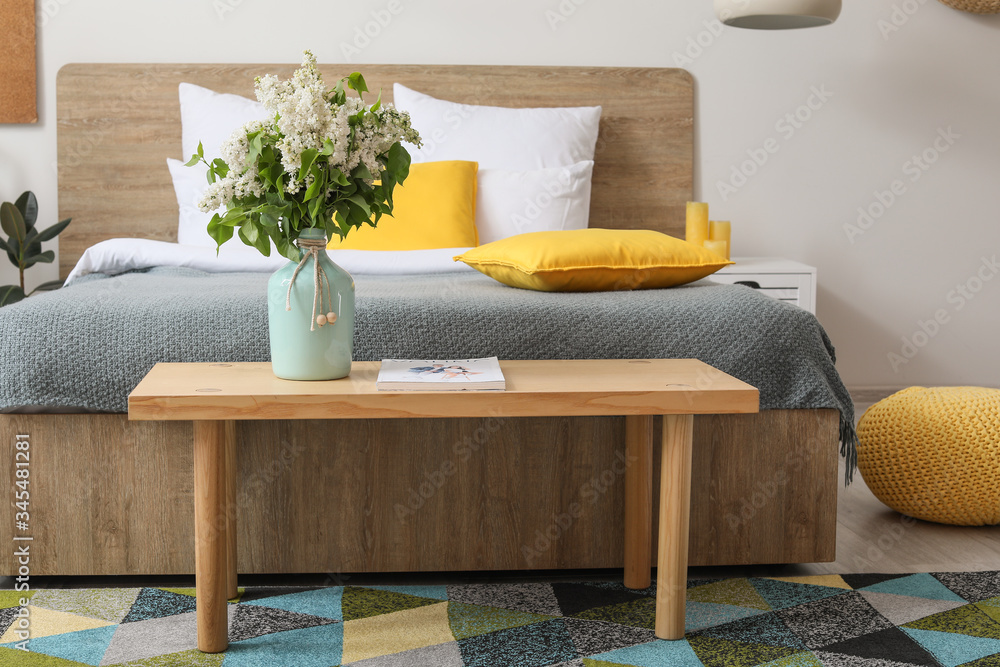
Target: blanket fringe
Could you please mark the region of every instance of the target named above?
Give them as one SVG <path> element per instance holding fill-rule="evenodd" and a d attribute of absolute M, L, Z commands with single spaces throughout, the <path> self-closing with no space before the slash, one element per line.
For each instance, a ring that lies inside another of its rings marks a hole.
<path fill-rule="evenodd" d="M 853 421 L 846 419 L 842 414 L 840 422 L 840 442 L 841 444 L 840 453 L 845 459 L 845 487 L 849 485 L 853 480 L 854 473 L 857 467 L 857 451 L 858 439 L 855 427 Z"/>

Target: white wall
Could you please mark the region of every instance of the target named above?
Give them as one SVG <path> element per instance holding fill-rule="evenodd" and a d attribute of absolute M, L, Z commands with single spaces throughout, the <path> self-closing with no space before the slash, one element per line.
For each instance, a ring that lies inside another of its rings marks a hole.
<path fill-rule="evenodd" d="M 56 221 L 55 74 L 67 62 L 299 62 L 302 49 L 311 48 L 323 62 L 664 66 L 682 65 L 693 73 L 697 87 L 696 197 L 710 203 L 712 218 L 733 220 L 735 255 L 784 255 L 819 267 L 818 315 L 838 350 L 838 365 L 849 386 L 902 386 L 912 384 L 1000 384 L 1000 356 L 993 352 L 1000 318 L 1000 268 L 985 262 L 1000 254 L 1000 17 L 964 14 L 931 0 L 846 1 L 843 16 L 833 27 L 773 33 L 723 28 L 714 22 L 711 0 L 681 2 L 574 0 L 508 0 L 504 3 L 390 0 L 327 3 L 299 0 L 174 0 L 168 3 L 128 3 L 109 0 L 44 0 L 39 3 L 40 122 L 35 126 L 0 126 L 0 197 L 10 201 L 27 188 L 39 195 L 41 225 Z M 30 270 L 29 286 L 56 276 L 53 266 Z M 17 274 L 6 264 L 0 268 L 0 285 L 16 281 Z M 858 227 L 859 207 L 877 214 Z M 929 163 L 922 170 L 912 159 L 925 153 Z M 354 42 L 366 26 L 376 37 Z"/>

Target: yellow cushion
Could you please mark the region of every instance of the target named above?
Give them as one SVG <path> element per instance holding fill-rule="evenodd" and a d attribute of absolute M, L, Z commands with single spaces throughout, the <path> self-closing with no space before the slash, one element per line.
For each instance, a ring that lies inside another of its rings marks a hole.
<path fill-rule="evenodd" d="M 923 520 L 949 524 L 975 526 L 1000 524 L 1000 417 L 1000 389 L 966 386 L 949 387 L 910 387 L 877 402 L 866 411 L 858 423 L 858 468 L 871 492 L 885 504 L 903 514 Z"/>
<path fill-rule="evenodd" d="M 382 216 L 375 227 L 366 225 L 351 231 L 343 241 L 335 236 L 328 244 L 329 249 L 388 250 L 407 250 L 475 247 L 478 243 L 475 219 L 476 188 L 478 163 L 468 161 L 441 161 L 411 165 L 408 178 L 393 191 L 394 209 L 392 216 Z"/>
<path fill-rule="evenodd" d="M 733 262 L 683 240 L 650 230 L 615 230 L 591 228 L 579 230 L 534 232 L 508 237 L 470 250 L 455 258 L 507 285 L 542 291 L 600 291 L 671 287 L 702 278 Z"/>

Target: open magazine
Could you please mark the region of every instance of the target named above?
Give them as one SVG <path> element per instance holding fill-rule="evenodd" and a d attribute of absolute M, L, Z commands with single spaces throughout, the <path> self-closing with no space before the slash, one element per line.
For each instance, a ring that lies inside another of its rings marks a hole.
<path fill-rule="evenodd" d="M 381 391 L 404 391 L 408 390 L 427 391 L 484 390 L 505 390 L 505 381 L 497 357 L 471 359 L 441 360 L 383 359 L 375 387 Z"/>

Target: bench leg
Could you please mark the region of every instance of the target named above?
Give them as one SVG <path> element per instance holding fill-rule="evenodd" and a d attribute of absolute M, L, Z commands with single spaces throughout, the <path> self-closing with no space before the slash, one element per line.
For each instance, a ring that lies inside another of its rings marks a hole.
<path fill-rule="evenodd" d="M 227 598 L 231 600 L 238 596 L 237 572 L 237 538 L 236 523 L 237 519 L 236 488 L 236 421 L 226 421 L 225 426 L 225 473 L 226 493 L 227 541 L 226 545 L 227 551 Z"/>
<path fill-rule="evenodd" d="M 678 640 L 684 638 L 685 612 L 689 534 L 693 415 L 664 415 L 663 420 L 657 574 L 655 635 L 662 639 Z"/>
<path fill-rule="evenodd" d="M 631 589 L 645 589 L 651 585 L 652 498 L 653 419 L 651 415 L 625 416 L 626 439 L 624 554 L 624 585 Z"/>
<path fill-rule="evenodd" d="M 196 607 L 198 648 L 205 653 L 216 653 L 224 651 L 228 644 L 227 599 L 227 546 L 226 469 L 226 429 L 224 421 L 194 421 L 194 485 L 196 561 Z"/>

